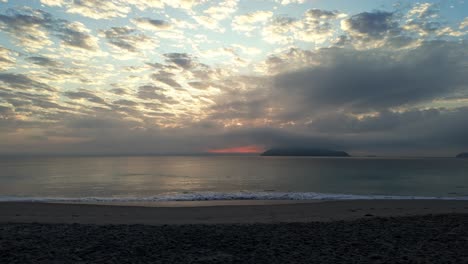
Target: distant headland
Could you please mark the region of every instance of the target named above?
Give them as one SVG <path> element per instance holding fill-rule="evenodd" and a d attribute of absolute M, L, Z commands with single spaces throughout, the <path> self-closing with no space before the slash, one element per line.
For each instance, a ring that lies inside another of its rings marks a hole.
<path fill-rule="evenodd" d="M 323 149 L 303 148 L 272 148 L 262 153 L 261 156 L 313 156 L 336 157 L 348 157 L 351 156 L 347 153 L 343 151 L 339 151 Z"/>
<path fill-rule="evenodd" d="M 464 152 L 459 154 L 455 157 L 458 158 L 468 158 L 468 152 Z"/>

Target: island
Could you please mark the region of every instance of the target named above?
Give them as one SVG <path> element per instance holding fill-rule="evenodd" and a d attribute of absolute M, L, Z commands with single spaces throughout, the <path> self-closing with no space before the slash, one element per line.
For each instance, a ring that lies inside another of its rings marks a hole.
<path fill-rule="evenodd" d="M 272 148 L 262 153 L 261 156 L 311 156 L 334 157 L 348 157 L 351 156 L 347 153 L 343 151 L 339 151 L 323 149 L 305 148 Z"/>
<path fill-rule="evenodd" d="M 464 152 L 459 154 L 455 157 L 458 158 L 468 158 L 468 152 Z"/>

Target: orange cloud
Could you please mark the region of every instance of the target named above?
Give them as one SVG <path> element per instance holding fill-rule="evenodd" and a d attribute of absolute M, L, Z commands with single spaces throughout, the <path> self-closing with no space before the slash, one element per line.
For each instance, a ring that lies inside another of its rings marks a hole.
<path fill-rule="evenodd" d="M 207 151 L 210 153 L 216 153 L 221 154 L 236 153 L 242 154 L 255 153 L 260 153 L 264 151 L 264 148 L 260 146 L 254 145 L 250 145 L 248 146 L 244 146 L 228 148 L 220 149 L 212 149 Z"/>

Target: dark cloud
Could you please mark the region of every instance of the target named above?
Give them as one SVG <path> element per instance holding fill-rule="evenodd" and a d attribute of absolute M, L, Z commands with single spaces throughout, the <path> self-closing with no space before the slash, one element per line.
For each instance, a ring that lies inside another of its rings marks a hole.
<path fill-rule="evenodd" d="M 142 18 L 137 18 L 132 20 L 132 22 L 139 26 L 143 28 L 150 29 L 155 29 L 162 30 L 169 29 L 172 27 L 171 24 L 166 21 L 162 20 L 154 19 L 144 17 Z"/>
<path fill-rule="evenodd" d="M 311 18 L 318 20 L 321 19 L 325 20 L 330 19 L 337 18 L 340 14 L 340 13 L 336 11 L 332 11 L 317 9 L 310 9 L 305 12 L 305 16 Z"/>
<path fill-rule="evenodd" d="M 175 64 L 176 65 L 184 69 L 188 69 L 194 67 L 195 65 L 195 63 L 190 55 L 186 53 L 168 53 L 164 54 L 164 56 L 166 58 L 166 62 Z"/>
<path fill-rule="evenodd" d="M 462 121 L 468 113 L 468 108 L 459 108 L 451 110 L 445 109 L 412 110 L 401 112 L 392 112 L 384 111 L 375 116 L 359 119 L 348 116 L 342 116 L 329 117 L 329 119 L 317 120 L 317 122 L 311 125 L 311 129 L 317 130 L 332 137 L 340 137 L 345 148 L 352 149 L 359 151 L 373 151 L 379 153 L 383 153 L 393 151 L 396 153 L 406 153 L 409 155 L 429 155 L 423 151 L 445 153 L 449 156 L 468 148 L 468 141 L 465 135 L 468 133 L 468 125 Z"/>
<path fill-rule="evenodd" d="M 5 73 L 0 73 L 0 82 L 2 82 L 12 88 L 17 89 L 23 89 L 27 90 L 31 89 L 42 90 L 51 91 L 55 91 L 55 89 L 46 84 L 42 83 L 43 82 L 36 81 L 23 74 Z"/>
<path fill-rule="evenodd" d="M 364 36 L 377 39 L 382 38 L 386 35 L 390 33 L 394 33 L 399 31 L 399 27 L 398 23 L 394 21 L 393 17 L 393 13 L 387 12 L 375 11 L 377 12 L 365 12 L 355 15 L 350 18 L 343 21 L 344 28 L 353 36 L 357 37 Z"/>
<path fill-rule="evenodd" d="M 346 134 L 369 133 L 389 133 L 405 129 L 405 127 L 412 126 L 420 122 L 427 123 L 427 120 L 433 120 L 439 118 L 442 114 L 451 112 L 441 109 L 429 109 L 425 110 L 410 110 L 402 112 L 394 112 L 386 110 L 375 113 L 372 115 L 359 118 L 343 113 L 337 113 L 335 112 L 322 115 L 313 121 L 309 126 L 310 129 L 322 133 Z"/>
<path fill-rule="evenodd" d="M 467 49 L 467 43 L 435 42 L 425 43 L 418 49 L 397 53 L 381 51 L 377 54 L 375 50 L 367 51 L 359 51 L 343 49 L 324 49 L 313 55 L 322 58 L 323 64 L 277 75 L 274 79 L 274 85 L 273 96 L 285 109 L 311 114 L 320 110 L 331 111 L 338 109 L 347 109 L 353 111 L 369 111 L 401 106 L 430 101 L 448 95 L 460 89 L 466 89 L 467 77 L 466 67 L 462 66 L 466 63 Z"/>

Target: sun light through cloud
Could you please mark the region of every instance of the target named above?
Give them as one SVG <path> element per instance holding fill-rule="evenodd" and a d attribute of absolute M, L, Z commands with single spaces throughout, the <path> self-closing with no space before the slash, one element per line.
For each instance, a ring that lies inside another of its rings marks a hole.
<path fill-rule="evenodd" d="M 265 151 L 265 148 L 261 146 L 253 145 L 249 145 L 251 146 L 244 146 L 227 148 L 219 149 L 212 149 L 207 151 L 208 153 L 225 154 L 257 154 L 262 152 Z"/>

